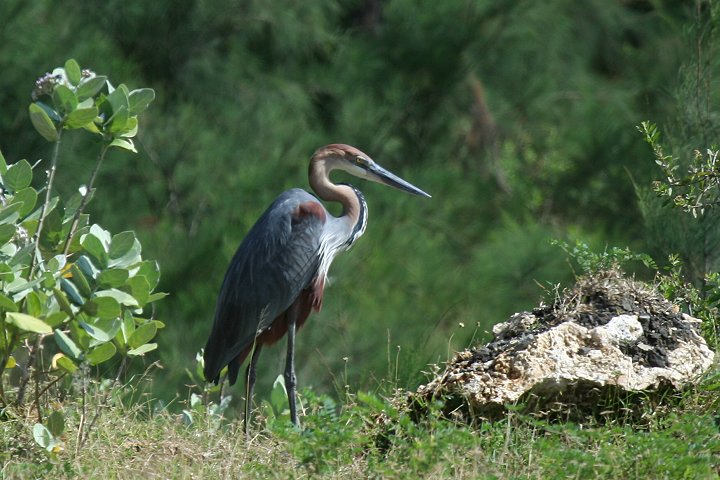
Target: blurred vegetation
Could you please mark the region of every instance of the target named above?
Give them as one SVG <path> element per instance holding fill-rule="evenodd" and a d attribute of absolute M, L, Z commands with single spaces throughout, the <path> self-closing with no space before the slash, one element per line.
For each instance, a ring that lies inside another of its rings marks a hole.
<path fill-rule="evenodd" d="M 717 140 L 717 130 L 701 138 L 684 135 L 682 115 L 699 90 L 686 87 L 694 65 L 702 64 L 701 91 L 720 91 L 713 76 L 717 39 L 702 29 L 713 2 L 631 0 L 485 1 L 335 0 L 262 2 L 258 0 L 104 1 L 3 0 L 0 4 L 0 146 L 9 162 L 50 158 L 49 146 L 34 133 L 26 109 L 37 74 L 71 58 L 113 78 L 131 79 L 127 87 L 150 86 L 158 93 L 153 108 L 144 115 L 133 158 L 110 152 L 97 181 L 98 195 L 88 210 L 112 231 L 135 229 L 148 258 L 157 258 L 163 271 L 159 289 L 172 294 L 157 306 L 157 317 L 168 326 L 159 336 L 166 349 L 157 354 L 164 370 L 153 383 L 154 394 L 170 400 L 182 387 L 210 328 L 216 295 L 232 253 L 258 216 L 282 189 L 307 185 L 306 164 L 313 150 L 329 142 L 349 142 L 435 197 L 425 202 L 378 186 L 362 184 L 370 207 L 369 229 L 353 250 L 335 260 L 323 310 L 298 335 L 299 382 L 324 393 L 352 385 L 373 390 L 387 378 L 411 389 L 429 363 L 443 361 L 511 313 L 534 305 L 547 285 L 572 278 L 562 250 L 548 241 L 553 238 L 570 241 L 580 238 L 596 249 L 618 244 L 663 259 L 677 244 L 661 241 L 657 219 L 670 218 L 662 205 L 638 207 L 637 198 L 658 174 L 652 153 L 634 127 L 648 118 L 688 142 Z M 75 189 L 96 146 L 80 138 L 67 140 L 61 149 L 73 150 L 57 180 L 58 191 Z M 258 396 L 264 397 L 283 362 L 283 346 L 267 353 L 259 375 Z"/>

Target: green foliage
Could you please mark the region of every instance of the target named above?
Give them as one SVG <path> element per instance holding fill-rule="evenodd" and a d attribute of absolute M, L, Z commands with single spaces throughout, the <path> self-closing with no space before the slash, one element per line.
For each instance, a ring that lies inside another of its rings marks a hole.
<path fill-rule="evenodd" d="M 153 89 L 145 88 L 130 91 L 123 83 L 115 89 L 109 82 L 106 76 L 98 75 L 89 70 L 82 70 L 73 58 L 66 62 L 65 67 L 56 69 L 37 80 L 32 96 L 34 101 L 29 107 L 29 114 L 33 125 L 41 136 L 51 142 L 59 142 L 62 129 L 84 129 L 92 133 L 102 136 L 107 146 L 125 149 L 137 153 L 132 138 L 136 136 L 138 129 L 138 121 L 137 116 L 143 112 L 153 100 L 155 95 Z M 45 100 L 49 97 L 51 105 Z"/>
<path fill-rule="evenodd" d="M 197 424 L 199 418 L 206 420 L 201 425 L 210 425 L 215 429 L 219 428 L 224 415 L 230 405 L 232 399 L 232 395 L 225 395 L 223 391 L 223 385 L 215 385 L 206 381 L 204 377 L 204 353 L 202 348 L 196 355 L 195 362 L 195 369 L 192 371 L 186 368 L 186 374 L 191 382 L 191 389 L 190 398 L 186 406 L 182 411 L 182 417 L 184 424 L 191 425 Z M 219 402 L 216 403 L 208 399 L 217 392 L 220 397 Z M 227 372 L 227 366 L 220 371 L 220 376 L 223 377 Z"/>
<path fill-rule="evenodd" d="M 714 416 L 718 407 L 718 372 L 714 373 L 680 397 L 671 410 L 649 410 L 639 425 L 620 418 L 601 425 L 596 423 L 551 422 L 516 413 L 515 409 L 503 420 L 472 425 L 449 422 L 439 414 L 442 405 L 432 406 L 429 416 L 414 422 L 404 403 L 402 392 L 389 400 L 370 392 L 348 392 L 343 401 L 305 389 L 299 393 L 304 406 L 303 429 L 295 428 L 286 421 L 269 418 L 246 438 L 241 420 L 217 422 L 212 414 L 193 410 L 193 423 L 188 427 L 183 417 L 114 396 L 85 447 L 75 454 L 77 439 L 74 434 L 83 418 L 80 403 L 66 403 L 63 419 L 50 415 L 39 427 L 21 417 L 0 422 L 0 459 L 7 477 L 89 478 L 153 476 L 164 478 L 453 478 L 464 479 L 489 478 L 507 479 L 514 478 L 714 478 L 717 472 L 720 441 Z M 91 409 L 101 398 L 90 394 L 88 401 Z M 60 442 L 50 452 L 46 449 L 54 440 Z M 33 445 L 36 431 L 40 443 Z M 127 388 L 138 388 L 138 382 Z"/>
<path fill-rule="evenodd" d="M 656 125 L 649 122 L 642 122 L 638 128 L 652 149 L 655 156 L 655 162 L 660 168 L 666 179 L 662 181 L 654 181 L 653 189 L 657 194 L 671 199 L 676 206 L 686 212 L 690 213 L 696 218 L 700 215 L 704 215 L 706 210 L 720 204 L 720 165 L 718 161 L 719 150 L 707 149 L 704 154 L 697 150 L 693 152 L 692 160 L 683 172 L 679 172 L 681 165 L 678 159 L 670 155 L 666 154 L 660 140 L 660 133 Z"/>
<path fill-rule="evenodd" d="M 629 262 L 640 262 L 646 267 L 655 270 L 658 268 L 654 261 L 648 254 L 632 252 L 629 248 L 612 247 L 608 250 L 607 248 L 599 253 L 593 251 L 589 245 L 578 239 L 572 247 L 565 241 L 552 240 L 551 244 L 558 246 L 576 263 L 580 270 L 577 274 L 582 275 L 623 267 Z"/>
<path fill-rule="evenodd" d="M 80 377 L 84 396 L 88 366 L 106 366 L 117 356 L 121 357 L 119 376 L 128 358 L 143 355 L 158 346 L 151 342 L 164 323 L 154 319 L 148 307 L 164 295 L 154 292 L 159 280 L 159 268 L 156 262 L 143 259 L 140 244 L 133 231 L 126 231 L 114 235 L 97 224 L 91 224 L 85 210 L 93 191 L 94 180 L 108 148 L 116 146 L 135 151 L 131 139 L 137 132 L 137 117 L 155 97 L 150 89 L 129 90 L 123 85 L 114 90 L 105 77 L 80 68 L 75 60 L 68 60 L 63 68 L 57 68 L 37 81 L 29 111 L 30 120 L 39 134 L 54 145 L 51 170 L 40 193 L 33 186 L 33 169 L 25 159 L 8 166 L 2 157 L 0 179 L 3 189 L 0 211 L 0 404 L 3 408 L 23 406 L 31 375 L 36 386 L 32 400 L 40 421 L 52 398 L 44 393 L 54 386 L 58 396 L 70 386 L 72 377 Z M 63 130 L 86 130 L 101 137 L 100 152 L 88 184 L 67 200 L 53 194 L 55 172 L 59 163 L 59 146 Z M 56 409 L 46 420 L 35 425 L 32 431 L 36 442 L 54 456 L 62 447 L 63 413 Z M 19 350 L 24 350 L 23 375 L 18 383 L 12 381 L 11 370 L 21 366 L 17 359 Z M 78 437 L 82 443 L 93 423 L 80 425 Z M 43 356 L 53 355 L 48 372 L 39 366 L 49 364 Z"/>
<path fill-rule="evenodd" d="M 664 272 L 659 272 L 656 278 L 657 286 L 664 296 L 672 301 L 690 315 L 702 320 L 701 331 L 710 346 L 717 350 L 720 346 L 720 324 L 718 324 L 718 315 L 720 311 L 720 274 L 716 272 L 707 275 L 702 286 L 698 288 L 688 281 L 684 271 L 682 262 L 677 255 L 670 255 L 668 259 L 668 265 L 663 267 Z"/>

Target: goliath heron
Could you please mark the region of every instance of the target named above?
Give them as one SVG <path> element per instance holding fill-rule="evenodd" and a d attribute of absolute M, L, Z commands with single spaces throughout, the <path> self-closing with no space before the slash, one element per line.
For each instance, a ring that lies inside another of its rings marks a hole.
<path fill-rule="evenodd" d="M 228 268 L 217 300 L 213 326 L 204 351 L 204 375 L 207 380 L 218 383 L 221 370 L 227 365 L 230 386 L 236 382 L 240 365 L 251 354 L 246 373 L 245 428 L 247 432 L 258 358 L 262 347 L 274 343 L 287 333 L 288 337 L 286 364 L 284 375 L 292 423 L 297 424 L 294 359 L 295 333 L 305 322 L 312 309 L 320 310 L 328 269 L 333 259 L 339 252 L 349 249 L 364 232 L 367 221 L 367 206 L 361 191 L 348 184 L 333 184 L 328 175 L 332 170 L 343 170 L 353 175 L 393 187 L 412 194 L 429 197 L 431 196 L 376 164 L 368 155 L 353 147 L 341 144 L 331 144 L 316 150 L 309 164 L 309 184 L 320 199 L 343 204 L 342 216 L 332 216 L 316 197 L 301 189 L 291 189 L 279 195 L 248 233 L 236 252 Z"/>

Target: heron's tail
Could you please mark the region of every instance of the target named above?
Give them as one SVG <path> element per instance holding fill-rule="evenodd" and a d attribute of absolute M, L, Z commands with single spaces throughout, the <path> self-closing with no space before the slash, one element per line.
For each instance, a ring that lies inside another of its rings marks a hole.
<path fill-rule="evenodd" d="M 220 342 L 214 341 L 214 336 L 211 336 L 204 350 L 204 369 L 203 371 L 206 381 L 219 384 L 221 372 L 226 365 L 228 366 L 227 377 L 231 386 L 236 383 L 240 367 L 252 349 L 252 345 L 246 348 L 238 355 L 232 356 L 232 353 L 227 351 L 227 349 L 217 344 Z"/>

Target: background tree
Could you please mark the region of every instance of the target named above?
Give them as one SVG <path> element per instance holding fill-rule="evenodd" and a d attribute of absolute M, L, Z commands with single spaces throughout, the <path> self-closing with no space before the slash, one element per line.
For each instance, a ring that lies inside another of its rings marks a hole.
<path fill-rule="evenodd" d="M 537 284 L 570 278 L 560 250 L 548 243 L 549 238 L 581 237 L 596 245 L 620 244 L 643 250 L 646 236 L 632 184 L 649 183 L 654 167 L 633 127 L 648 117 L 661 124 L 674 115 L 678 67 L 695 49 L 681 35 L 712 2 L 605 1 L 601 0 L 540 2 L 368 0 L 293 2 L 190 0 L 72 2 L 6 0 L 0 3 L 0 68 L 0 145 L 9 159 L 24 155 L 47 158 L 47 146 L 33 137 L 24 108 L 39 65 L 49 68 L 71 56 L 115 78 L 133 78 L 159 93 L 137 145 L 140 153 L 128 162 L 109 156 L 99 180 L 118 185 L 90 207 L 112 229 L 135 227 L 149 257 L 159 259 L 164 273 L 159 288 L 173 294 L 158 306 L 158 317 L 166 321 L 163 343 L 175 346 L 160 357 L 166 371 L 156 391 L 169 398 L 178 390 L 208 332 L 215 298 L 226 266 L 241 238 L 277 193 L 291 186 L 305 186 L 307 159 L 318 146 L 337 141 L 353 144 L 426 189 L 435 199 L 421 205 L 364 184 L 372 219 L 364 242 L 333 266 L 337 275 L 322 313 L 302 333 L 300 378 L 315 378 L 318 390 L 330 390 L 334 381 L 372 388 L 388 376 L 410 387 L 426 363 L 446 360 L 449 351 L 481 336 L 506 315 L 534 304 L 543 291 Z M 59 188 L 75 186 L 82 156 L 59 177 Z M 283 353 L 277 350 L 277 363 L 267 362 L 266 371 L 279 371 Z M 259 372 L 261 392 L 275 376 Z M 62 148 L 89 149 L 83 139 Z"/>

